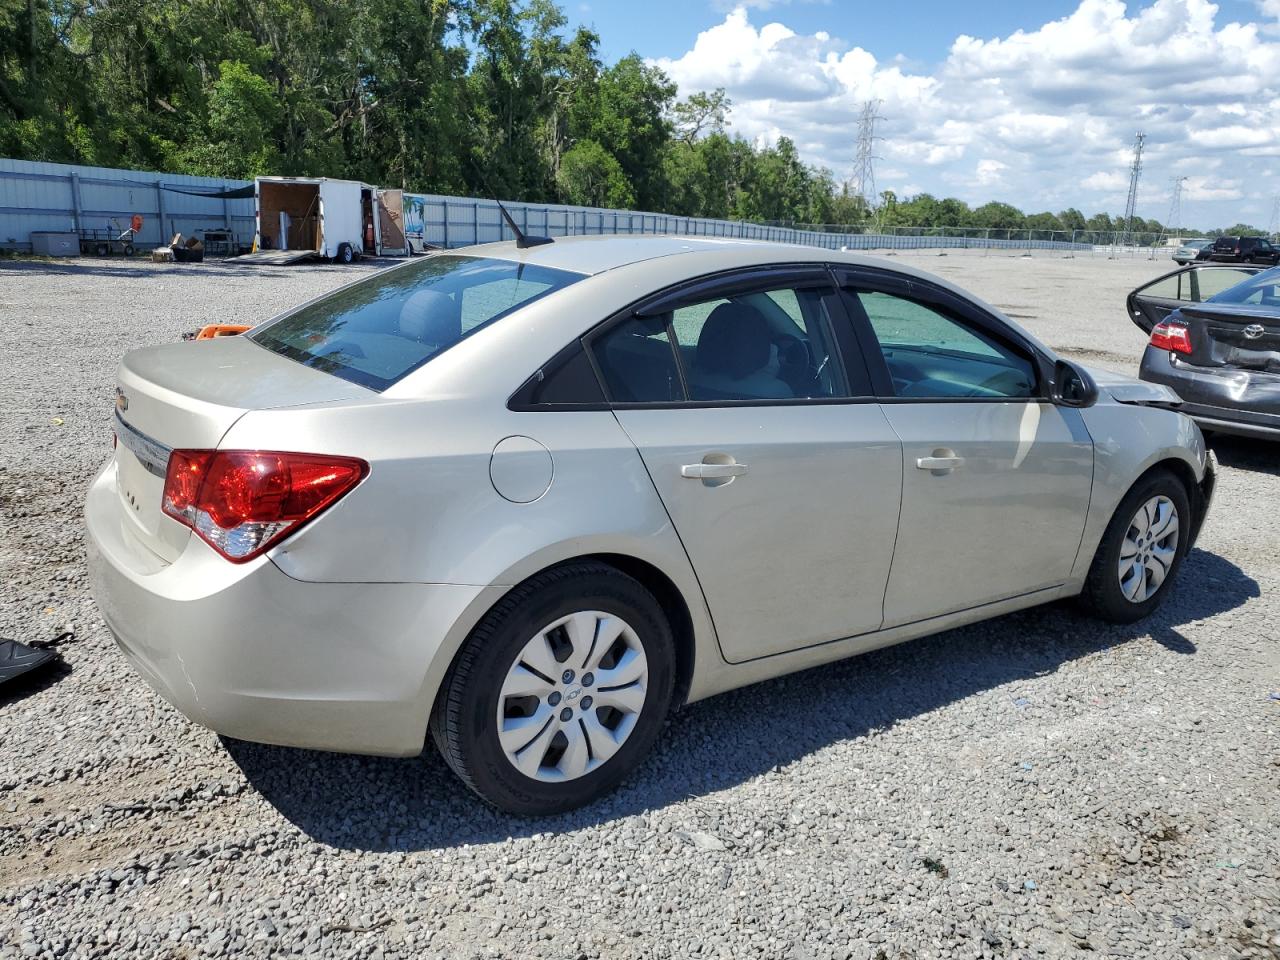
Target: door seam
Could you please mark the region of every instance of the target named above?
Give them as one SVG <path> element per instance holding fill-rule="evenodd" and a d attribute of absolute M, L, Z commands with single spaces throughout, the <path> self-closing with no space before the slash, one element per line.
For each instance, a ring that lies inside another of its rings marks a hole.
<path fill-rule="evenodd" d="M 630 442 L 647 476 L 650 480 L 654 493 L 685 555 L 702 599 L 713 633 L 717 648 L 724 663 L 729 665 L 733 662 L 728 659 L 721 643 L 713 612 L 696 567 L 680 532 L 667 506 L 638 445 L 625 426 L 617 416 L 617 412 L 611 409 L 610 413 L 619 427 Z M 694 652 L 696 660 L 696 648 Z"/>

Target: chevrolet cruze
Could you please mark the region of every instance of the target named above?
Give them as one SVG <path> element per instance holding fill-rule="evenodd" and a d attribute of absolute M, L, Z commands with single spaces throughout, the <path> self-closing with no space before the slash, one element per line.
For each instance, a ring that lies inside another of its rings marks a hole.
<path fill-rule="evenodd" d="M 86 506 L 94 595 L 121 648 L 148 682 L 187 716 L 231 737 L 327 750 L 413 756 L 430 736 L 461 780 L 496 807 L 528 815 L 564 810 L 607 792 L 642 762 L 672 709 L 721 691 L 1048 601 L 1076 596 L 1102 619 L 1125 623 L 1147 615 L 1164 599 L 1208 509 L 1215 471 L 1200 434 L 1168 388 L 1090 371 L 1063 360 L 990 306 L 925 273 L 847 252 L 680 237 L 595 238 L 496 244 L 433 254 L 372 275 L 238 335 L 132 351 L 119 366 L 114 455 L 90 487 Z"/>

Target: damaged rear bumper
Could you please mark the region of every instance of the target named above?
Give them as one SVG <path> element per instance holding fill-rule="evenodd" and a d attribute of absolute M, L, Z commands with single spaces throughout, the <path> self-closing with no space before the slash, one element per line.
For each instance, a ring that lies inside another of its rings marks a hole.
<path fill-rule="evenodd" d="M 1183 401 L 1179 410 L 1191 417 L 1204 429 L 1224 433 L 1275 440 L 1280 438 L 1280 374 L 1228 367 L 1206 367 L 1182 362 L 1168 352 L 1148 346 L 1143 357 L 1139 375 L 1142 380 L 1171 387 Z"/>

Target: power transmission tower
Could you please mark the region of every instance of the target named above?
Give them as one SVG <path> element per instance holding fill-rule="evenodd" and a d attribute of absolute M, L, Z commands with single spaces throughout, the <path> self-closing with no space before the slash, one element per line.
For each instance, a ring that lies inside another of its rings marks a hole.
<path fill-rule="evenodd" d="M 1181 201 L 1184 182 L 1188 180 L 1188 176 L 1171 177 L 1172 189 L 1172 198 L 1169 213 L 1163 225 L 1160 240 L 1168 236 L 1180 236 L 1181 230 Z"/>
<path fill-rule="evenodd" d="M 858 128 L 853 179 L 855 193 L 863 198 L 869 210 L 875 210 L 878 202 L 874 174 L 874 161 L 879 159 L 874 153 L 874 142 L 884 139 L 875 135 L 875 123 L 884 118 L 878 114 L 878 109 L 883 100 L 873 99 L 864 102 L 857 124 Z"/>
<path fill-rule="evenodd" d="M 1133 232 L 1133 222 L 1135 218 L 1138 187 L 1142 170 L 1142 155 L 1146 137 L 1145 133 L 1137 132 L 1133 147 L 1133 158 L 1130 169 L 1130 182 L 1124 220 L 1124 231 L 1121 242 L 1128 243 L 1131 239 Z"/>

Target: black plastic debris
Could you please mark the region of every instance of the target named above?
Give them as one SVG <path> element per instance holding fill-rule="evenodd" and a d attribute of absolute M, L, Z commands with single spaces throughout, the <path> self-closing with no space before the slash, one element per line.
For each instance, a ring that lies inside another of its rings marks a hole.
<path fill-rule="evenodd" d="M 60 658 L 55 648 L 74 639 L 74 633 L 66 632 L 48 641 L 33 641 L 27 644 L 8 638 L 0 638 L 0 685 L 39 669 L 46 667 Z"/>

